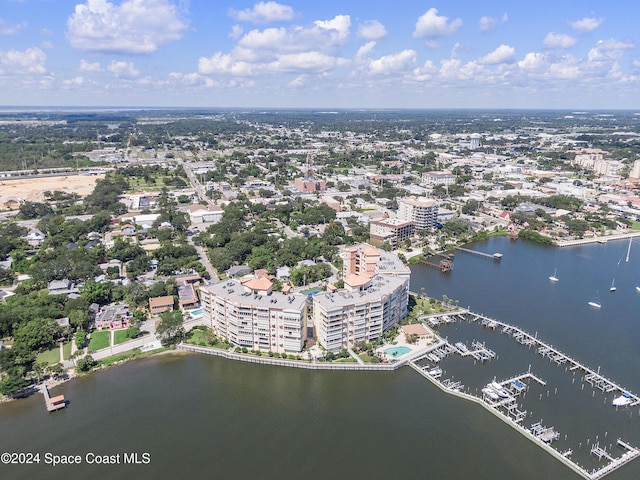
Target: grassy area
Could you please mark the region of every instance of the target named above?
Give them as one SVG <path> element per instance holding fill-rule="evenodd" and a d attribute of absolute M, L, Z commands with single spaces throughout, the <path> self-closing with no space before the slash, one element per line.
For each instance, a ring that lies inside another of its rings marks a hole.
<path fill-rule="evenodd" d="M 355 363 L 356 361 L 354 358 L 350 357 L 348 358 L 342 358 L 335 361 L 335 363 Z"/>
<path fill-rule="evenodd" d="M 119 330 L 115 331 L 114 336 L 114 345 L 116 345 L 124 342 L 128 340 L 133 338 L 131 335 L 131 331 L 128 329 L 122 329 L 124 330 Z"/>
<path fill-rule="evenodd" d="M 226 349 L 230 348 L 230 344 L 225 342 L 220 342 L 217 336 L 214 343 L 210 343 L 210 339 L 213 337 L 210 331 L 197 328 L 193 328 L 187 335 L 185 342 L 191 344 L 199 346 L 203 346 L 221 349 Z"/>
<path fill-rule="evenodd" d="M 54 364 L 59 363 L 60 359 L 59 348 L 57 345 L 56 347 L 45 351 L 38 354 L 36 358 L 36 362 L 40 363 L 45 362 L 49 365 L 53 365 Z"/>
<path fill-rule="evenodd" d="M 369 356 L 368 354 L 364 353 L 362 354 L 360 354 L 359 357 L 366 363 L 372 363 L 374 362 L 374 358 L 376 359 L 375 361 L 378 362 L 379 362 L 378 358 L 376 357 Z"/>
<path fill-rule="evenodd" d="M 111 331 L 93 331 L 90 336 L 90 342 L 88 348 L 89 352 L 93 352 L 110 346 L 110 339 Z"/>
<path fill-rule="evenodd" d="M 636 221 L 633 221 L 629 228 L 632 230 L 640 230 L 640 222 Z"/>
<path fill-rule="evenodd" d="M 143 358 L 166 351 L 172 348 L 161 348 L 146 352 L 141 352 L 140 348 L 137 348 L 124 353 L 111 356 L 98 361 L 98 366 L 110 366 L 116 363 L 138 358 Z"/>
<path fill-rule="evenodd" d="M 70 342 L 65 342 L 63 346 L 63 356 L 64 360 L 69 360 L 71 356 L 72 343 Z"/>

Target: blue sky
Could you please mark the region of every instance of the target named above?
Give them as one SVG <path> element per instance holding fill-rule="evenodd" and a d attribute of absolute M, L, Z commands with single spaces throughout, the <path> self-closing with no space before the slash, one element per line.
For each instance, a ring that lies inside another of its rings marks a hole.
<path fill-rule="evenodd" d="M 566 0 L 526 2 L 503 1 L 325 0 L 265 1 L 185 0 L 0 0 L 0 105 L 365 108 L 507 108 L 640 109 L 640 2 L 570 1 Z"/>

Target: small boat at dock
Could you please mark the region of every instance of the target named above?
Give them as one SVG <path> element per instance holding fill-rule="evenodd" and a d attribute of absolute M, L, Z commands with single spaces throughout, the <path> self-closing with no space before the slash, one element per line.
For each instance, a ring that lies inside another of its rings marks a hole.
<path fill-rule="evenodd" d="M 623 393 L 612 401 L 612 405 L 618 407 L 626 406 L 630 405 L 633 401 L 633 399 L 629 393 L 627 392 L 621 392 Z"/>

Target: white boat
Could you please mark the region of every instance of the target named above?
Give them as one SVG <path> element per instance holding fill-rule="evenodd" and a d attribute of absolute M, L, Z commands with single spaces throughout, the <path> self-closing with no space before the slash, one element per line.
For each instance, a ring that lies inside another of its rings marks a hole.
<path fill-rule="evenodd" d="M 510 396 L 510 392 L 498 383 L 494 381 L 489 384 L 489 387 L 495 391 L 500 397 L 506 398 Z"/>
<path fill-rule="evenodd" d="M 459 351 L 460 353 L 464 354 L 468 352 L 468 349 L 466 345 L 461 342 L 457 342 L 456 344 L 455 342 L 455 346 Z"/>
<path fill-rule="evenodd" d="M 612 405 L 617 407 L 621 406 L 625 406 L 629 405 L 633 402 L 633 398 L 631 396 L 628 392 L 621 392 L 623 393 L 612 401 Z"/>
<path fill-rule="evenodd" d="M 615 282 L 615 278 L 613 278 L 612 283 L 610 289 L 611 293 L 612 292 L 616 291 Z"/>
<path fill-rule="evenodd" d="M 441 377 L 443 372 L 441 368 L 437 367 L 434 368 L 428 371 L 428 374 L 437 379 Z"/>
<path fill-rule="evenodd" d="M 600 293 L 596 292 L 596 299 L 588 302 L 588 305 L 595 308 L 601 308 L 600 297 L 599 299 L 599 294 Z"/>
<path fill-rule="evenodd" d="M 636 289 L 639 293 L 640 291 L 640 286 L 636 286 Z"/>
<path fill-rule="evenodd" d="M 631 245 L 633 238 L 630 238 L 626 256 L 626 263 L 628 263 L 629 262 L 630 254 Z"/>
<path fill-rule="evenodd" d="M 559 280 L 556 275 L 557 273 L 557 269 L 554 269 L 554 271 L 553 275 L 548 277 L 550 281 L 555 282 L 559 281 Z"/>
<path fill-rule="evenodd" d="M 494 390 L 488 387 L 486 387 L 482 389 L 482 393 L 487 397 L 492 400 L 495 401 L 499 400 L 500 397 L 498 395 Z"/>

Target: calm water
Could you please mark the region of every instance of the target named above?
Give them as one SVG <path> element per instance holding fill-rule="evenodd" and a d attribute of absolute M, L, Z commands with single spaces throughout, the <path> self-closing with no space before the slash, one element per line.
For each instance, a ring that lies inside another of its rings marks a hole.
<path fill-rule="evenodd" d="M 244 364 L 199 355 L 166 355 L 134 362 L 59 386 L 52 393 L 63 393 L 72 403 L 64 411 L 47 414 L 41 395 L 0 406 L 1 450 L 80 455 L 90 452 L 102 455 L 149 452 L 152 461 L 145 465 L 86 465 L 60 466 L 0 466 L 0 478 L 101 479 L 139 478 L 143 479 L 178 478 L 193 475 L 205 478 L 326 479 L 448 478 L 501 479 L 571 479 L 579 477 L 479 406 L 445 395 L 407 367 L 395 373 L 355 373 L 313 372 Z M 637 373 L 640 362 L 637 308 L 640 298 L 634 287 L 640 284 L 640 249 L 633 245 L 630 264 L 618 263 L 628 244 L 620 242 L 569 249 L 543 249 L 526 243 L 495 239 L 472 248 L 505 254 L 501 263 L 461 253 L 456 255 L 454 272 L 445 276 L 434 270 L 416 268 L 412 277 L 412 291 L 424 287 L 428 295 L 439 297 L 445 294 L 478 311 L 524 327 L 593 367 L 597 367 L 635 392 L 640 392 Z M 446 368 L 457 376 L 469 375 L 468 386 L 491 375 L 520 373 L 529 353 L 498 332 L 486 340 L 502 358 L 472 376 L 470 365 L 452 361 Z M 580 421 L 587 410 L 611 415 L 611 406 L 594 408 L 603 399 L 587 395 L 563 412 L 555 412 L 539 400 L 533 410 L 563 431 Z M 640 446 L 640 439 L 630 437 L 638 428 L 637 412 L 619 412 L 612 427 L 625 430 L 625 438 Z M 615 479 L 640 479 L 640 460 L 607 477 Z M 452 337 L 483 333 L 463 323 L 441 332 Z M 556 366 L 540 365 L 540 375 L 551 381 L 567 376 Z M 602 307 L 598 312 L 586 306 L 599 289 Z M 592 435 L 592 430 L 572 427 L 571 436 Z M 561 391 L 572 403 L 579 396 L 563 385 Z M 560 281 L 556 284 L 547 281 L 555 267 Z M 618 291 L 612 294 L 608 290 L 614 274 Z M 540 392 L 532 388 L 528 400 L 532 403 Z M 596 432 L 609 426 L 597 425 Z"/>

